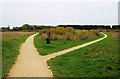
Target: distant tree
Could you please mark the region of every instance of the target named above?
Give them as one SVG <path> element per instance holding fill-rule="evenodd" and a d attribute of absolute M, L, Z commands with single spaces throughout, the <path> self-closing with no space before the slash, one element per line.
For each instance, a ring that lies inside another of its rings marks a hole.
<path fill-rule="evenodd" d="M 120 29 L 120 25 L 113 25 L 112 28 L 115 29 Z"/>
<path fill-rule="evenodd" d="M 23 27 L 25 26 L 29 26 L 29 24 L 24 24 Z"/>
<path fill-rule="evenodd" d="M 8 28 L 7 26 L 8 32 L 10 30 L 10 26 L 8 24 Z"/>

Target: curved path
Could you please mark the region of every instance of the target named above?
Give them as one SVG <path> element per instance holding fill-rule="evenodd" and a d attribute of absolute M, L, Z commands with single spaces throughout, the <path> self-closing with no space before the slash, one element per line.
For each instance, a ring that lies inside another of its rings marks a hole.
<path fill-rule="evenodd" d="M 11 69 L 8 74 L 8 77 L 53 77 L 52 71 L 49 68 L 47 64 L 47 61 L 51 59 L 51 58 L 55 58 L 57 56 L 64 54 L 68 52 L 70 52 L 77 49 L 87 46 L 102 40 L 108 37 L 107 36 L 107 35 L 103 33 L 101 33 L 105 36 L 101 38 L 87 43 L 85 43 L 81 45 L 76 46 L 68 49 L 62 50 L 64 51 L 55 52 L 55 53 L 44 56 L 39 55 L 39 53 L 38 53 L 36 48 L 34 46 L 34 42 L 33 44 L 34 38 L 34 36 L 38 34 L 31 35 L 23 44 L 22 44 L 20 49 L 20 53 L 17 58 L 16 62 Z"/>
<path fill-rule="evenodd" d="M 45 56 L 46 60 L 50 60 L 51 58 L 55 58 L 57 56 L 70 52 L 80 48 L 83 48 L 84 47 L 92 44 L 100 41 L 108 37 L 107 36 L 107 35 L 102 32 L 101 33 L 105 36 L 101 38 L 90 42 L 85 43 L 81 45 L 75 46 L 71 48 L 66 49 L 61 51 L 50 54 Z"/>

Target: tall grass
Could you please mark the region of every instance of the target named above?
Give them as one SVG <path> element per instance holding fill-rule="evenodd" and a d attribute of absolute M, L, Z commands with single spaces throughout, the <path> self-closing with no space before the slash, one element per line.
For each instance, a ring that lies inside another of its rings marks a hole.
<path fill-rule="evenodd" d="M 67 28 L 61 27 L 54 27 L 56 28 L 46 29 L 45 29 L 41 31 L 40 32 L 39 34 L 41 38 L 45 39 L 47 35 L 47 33 L 50 33 L 51 35 L 51 40 L 75 40 L 78 39 L 76 40 L 81 39 L 87 37 L 95 36 L 95 35 L 99 36 L 99 31 L 95 30 L 76 30 L 71 27 L 65 27 Z"/>

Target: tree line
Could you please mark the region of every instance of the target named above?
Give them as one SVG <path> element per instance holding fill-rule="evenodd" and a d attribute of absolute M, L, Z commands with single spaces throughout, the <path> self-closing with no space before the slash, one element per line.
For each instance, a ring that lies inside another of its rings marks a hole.
<path fill-rule="evenodd" d="M 120 26 L 118 25 L 113 25 L 111 29 L 110 25 L 62 25 L 54 26 L 50 26 L 40 25 L 42 26 L 38 25 L 33 25 L 25 24 L 20 27 L 14 27 L 11 29 L 10 30 L 10 26 L 6 27 L 2 27 L 1 30 L 4 31 L 37 31 L 45 29 L 53 28 L 58 27 L 65 27 L 63 28 L 67 27 L 71 27 L 75 29 L 77 29 L 84 30 L 82 29 L 86 30 L 99 29 L 108 29 L 106 30 L 113 29 L 120 29 Z"/>
<path fill-rule="evenodd" d="M 3 27 L 1 28 L 3 32 L 4 31 L 38 31 L 43 29 L 47 29 L 55 27 L 53 26 L 47 26 L 43 25 L 39 26 L 40 25 L 33 25 L 25 24 L 20 27 L 13 27 L 11 30 L 9 26 L 7 27 Z"/>
<path fill-rule="evenodd" d="M 112 28 L 111 27 L 110 25 L 58 25 L 58 27 L 71 27 L 75 29 L 82 29 L 89 30 L 94 29 L 120 29 L 120 26 L 118 25 L 113 25 Z"/>

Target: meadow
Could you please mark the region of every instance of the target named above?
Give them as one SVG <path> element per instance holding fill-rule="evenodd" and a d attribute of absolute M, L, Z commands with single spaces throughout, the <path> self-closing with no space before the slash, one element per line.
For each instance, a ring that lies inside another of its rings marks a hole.
<path fill-rule="evenodd" d="M 0 79 L 2 76 L 2 41 L 1 43 L 2 39 L 2 33 L 0 31 Z"/>
<path fill-rule="evenodd" d="M 12 66 L 15 62 L 16 58 L 19 53 L 19 50 L 20 46 L 28 37 L 29 36 L 34 33 L 28 32 L 2 32 L 2 76 L 5 77 L 7 76 L 7 74 Z"/>
<path fill-rule="evenodd" d="M 107 32 L 105 33 L 109 36 L 107 38 L 99 42 L 86 47 L 82 48 L 79 49 L 65 54 L 52 59 L 48 61 L 48 63 L 55 77 L 59 77 L 63 79 L 65 77 L 65 79 L 66 79 L 66 77 L 71 77 L 71 79 L 74 77 L 84 77 L 89 78 L 87 77 L 94 79 L 92 78 L 100 77 L 98 78 L 107 77 L 118 77 L 120 72 L 120 65 L 119 56 L 120 52 L 118 50 L 118 42 L 120 42 L 120 40 L 118 38 L 118 32 Z"/>
<path fill-rule="evenodd" d="M 46 55 L 62 50 L 75 46 L 91 41 L 97 39 L 101 37 L 103 37 L 103 35 L 98 32 L 100 31 L 94 30 L 76 30 L 70 27 L 69 29 L 69 27 L 67 28 L 60 27 L 58 28 L 45 29 L 41 31 L 40 31 L 38 35 L 36 37 L 35 35 L 34 44 L 38 51 L 40 55 Z M 46 37 L 47 33 L 50 33 L 51 35 L 51 41 L 50 45 L 48 44 L 46 44 Z"/>

